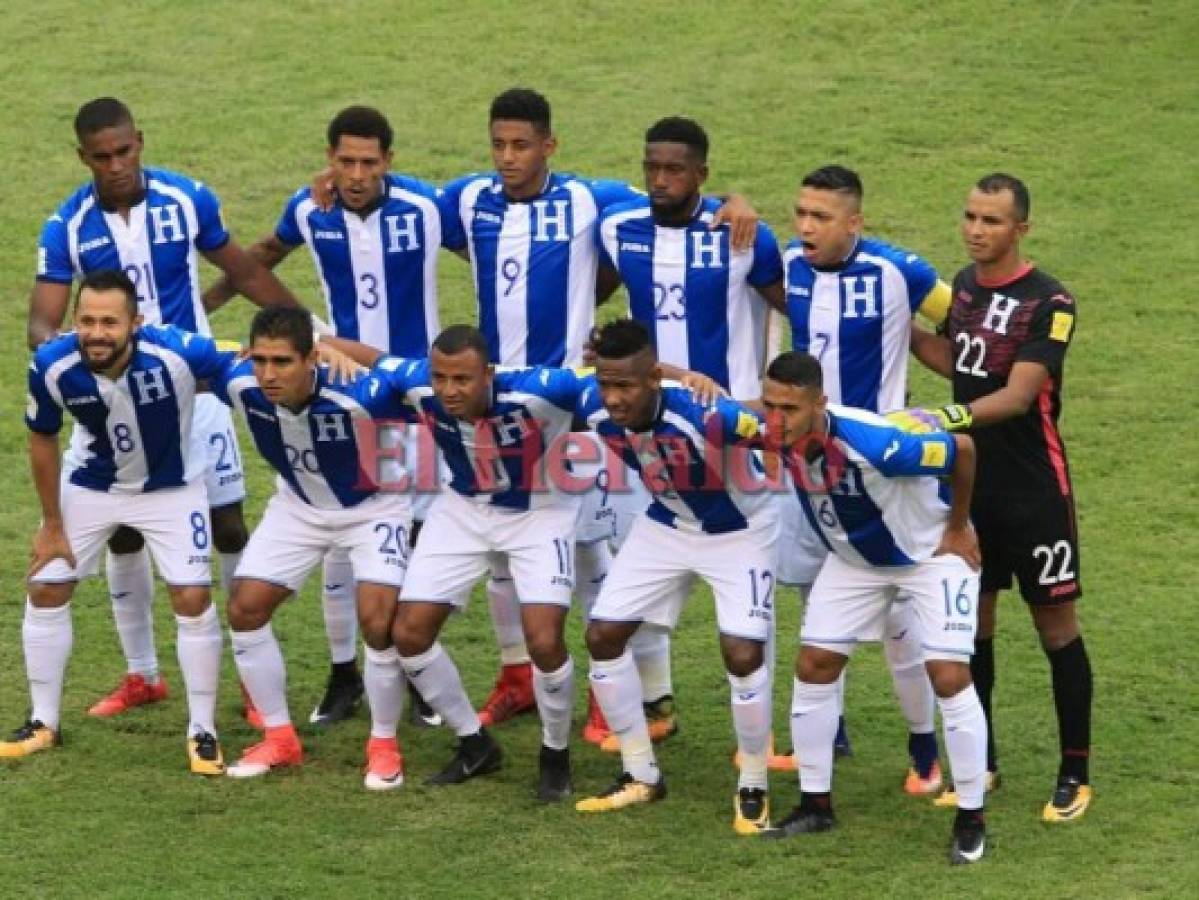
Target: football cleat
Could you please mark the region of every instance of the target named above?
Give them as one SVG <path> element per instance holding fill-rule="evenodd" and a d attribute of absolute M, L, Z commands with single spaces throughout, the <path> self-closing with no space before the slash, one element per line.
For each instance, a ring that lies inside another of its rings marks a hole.
<path fill-rule="evenodd" d="M 807 833 L 817 833 L 832 830 L 836 824 L 836 819 L 830 804 L 813 801 L 806 796 L 801 796 L 801 802 L 787 816 L 772 826 L 761 831 L 761 837 L 768 839 L 781 839 Z"/>
<path fill-rule="evenodd" d="M 915 766 L 909 767 L 906 777 L 903 784 L 903 789 L 906 794 L 914 796 L 930 796 L 937 793 L 941 789 L 943 781 L 939 762 L 934 762 L 927 776 L 921 776 Z"/>
<path fill-rule="evenodd" d="M 750 836 L 757 835 L 770 826 L 769 819 L 769 799 L 764 789 L 755 788 L 740 788 L 734 798 L 734 806 L 735 814 L 733 824 L 733 831 L 740 835 Z"/>
<path fill-rule="evenodd" d="M 935 806 L 943 808 L 958 808 L 958 797 L 951 781 L 946 788 L 932 801 Z M 985 791 L 989 793 L 1001 787 L 1001 777 L 997 771 L 988 771 L 986 776 Z"/>
<path fill-rule="evenodd" d="M 243 716 L 248 724 L 253 728 L 260 731 L 265 731 L 265 724 L 260 711 L 256 707 L 243 681 L 239 683 L 243 703 L 242 710 Z"/>
<path fill-rule="evenodd" d="M 678 732 L 677 713 L 672 695 L 667 694 L 655 701 L 643 704 L 650 738 L 653 743 L 660 743 Z M 619 738 L 614 734 L 610 734 L 599 746 L 602 751 L 612 753 L 620 752 Z"/>
<path fill-rule="evenodd" d="M 155 682 L 151 684 L 139 673 L 127 673 L 116 688 L 109 694 L 92 705 L 87 711 L 89 715 L 103 718 L 115 716 L 132 708 L 161 701 L 168 697 L 168 689 L 164 678 L 160 674 Z"/>
<path fill-rule="evenodd" d="M 187 745 L 190 769 L 193 774 L 205 776 L 218 776 L 225 773 L 225 767 L 219 742 L 215 736 L 207 732 L 198 732 L 189 738 Z"/>
<path fill-rule="evenodd" d="M 8 741 L 0 741 L 0 758 L 19 758 L 62 745 L 61 735 L 38 720 L 29 720 L 23 725 L 14 731 Z"/>
<path fill-rule="evenodd" d="M 1045 805 L 1042 815 L 1042 821 L 1049 823 L 1065 822 L 1080 819 L 1088 808 L 1092 799 L 1092 790 L 1090 786 L 1082 783 L 1079 778 L 1068 776 L 1060 776 L 1050 801 Z"/>
<path fill-rule="evenodd" d="M 320 726 L 330 726 L 353 716 L 360 705 L 364 692 L 362 679 L 355 665 L 351 663 L 344 670 L 337 667 L 331 669 L 324 695 L 309 717 L 309 723 Z"/>
<path fill-rule="evenodd" d="M 769 771 L 783 771 L 794 772 L 798 766 L 794 749 L 782 754 L 775 752 L 773 734 L 770 739 L 767 760 L 767 766 Z M 741 752 L 738 748 L 734 755 L 733 762 L 736 769 L 741 770 Z"/>
<path fill-rule="evenodd" d="M 484 728 L 475 734 L 460 738 L 454 755 L 446 766 L 438 773 L 426 779 L 426 785 L 435 786 L 459 784 L 471 778 L 495 772 L 500 768 L 502 761 L 502 749 Z"/>
<path fill-rule="evenodd" d="M 583 740 L 598 746 L 602 746 L 605 740 L 612 734 L 601 709 L 592 691 L 588 690 L 588 717 L 582 732 Z"/>
<path fill-rule="evenodd" d="M 423 698 L 410 681 L 408 687 L 409 696 L 412 702 L 412 716 L 413 722 L 417 727 L 424 728 L 438 727 L 443 724 L 442 718 Z"/>
<path fill-rule="evenodd" d="M 537 706 L 534 694 L 531 663 L 504 665 L 491 693 L 478 712 L 481 724 L 485 727 L 493 727 L 509 720 L 520 714 L 533 711 Z"/>
<path fill-rule="evenodd" d="M 950 859 L 951 865 L 962 865 L 975 863 L 981 860 L 984 855 L 986 846 L 986 833 L 985 820 L 981 810 L 959 810 L 953 826 Z"/>
<path fill-rule="evenodd" d="M 366 747 L 367 760 L 363 787 L 372 791 L 387 791 L 401 787 L 404 780 L 402 755 L 396 738 L 386 738 L 370 737 Z"/>
<path fill-rule="evenodd" d="M 537 799 L 547 803 L 563 801 L 572 793 L 569 748 L 557 750 L 541 745 L 539 757 L 539 780 L 537 794 Z"/>
<path fill-rule="evenodd" d="M 236 763 L 226 768 L 226 775 L 235 778 L 250 778 L 265 775 L 272 769 L 301 765 L 303 760 L 303 749 L 293 726 L 287 725 L 274 728 L 267 728 L 264 740 L 247 748 Z"/>
<path fill-rule="evenodd" d="M 636 781 L 630 773 L 622 773 L 611 786 L 599 795 L 578 801 L 575 807 L 578 812 L 595 813 L 617 811 L 630 806 L 655 802 L 664 799 L 666 795 L 665 779 L 661 777 L 653 784 Z"/>

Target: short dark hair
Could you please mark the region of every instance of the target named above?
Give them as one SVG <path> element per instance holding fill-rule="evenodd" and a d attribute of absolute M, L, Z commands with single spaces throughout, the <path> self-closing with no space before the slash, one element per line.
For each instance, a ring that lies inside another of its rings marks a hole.
<path fill-rule="evenodd" d="M 385 116 L 376 108 L 366 106 L 356 105 L 342 109 L 330 122 L 327 129 L 328 146 L 332 148 L 336 146 L 341 136 L 346 135 L 363 138 L 373 138 L 378 140 L 381 148 L 385 152 L 390 150 L 393 139 L 393 130 Z"/>
<path fill-rule="evenodd" d="M 854 197 L 860 203 L 864 194 L 863 186 L 860 178 L 856 172 L 843 166 L 833 164 L 818 168 L 805 175 L 801 182 L 801 186 L 841 193 Z"/>
<path fill-rule="evenodd" d="M 475 350 L 485 361 L 489 360 L 490 350 L 486 337 L 478 328 L 465 324 L 456 324 L 445 328 L 433 341 L 432 348 L 444 354 L 455 355 L 468 350 Z"/>
<path fill-rule="evenodd" d="M 628 318 L 615 320 L 599 328 L 595 335 L 593 344 L 596 356 L 605 359 L 627 359 L 647 349 L 653 351 L 653 344 L 649 331 L 639 322 Z"/>
<path fill-rule="evenodd" d="M 124 294 L 126 301 L 126 307 L 132 318 L 138 314 L 138 300 L 136 287 L 131 279 L 124 271 L 115 269 L 99 269 L 88 273 L 81 279 L 76 296 L 76 308 L 84 289 L 95 291 L 102 291 L 119 290 Z"/>
<path fill-rule="evenodd" d="M 493 99 L 490 107 L 489 122 L 500 120 L 512 120 L 529 122 L 540 132 L 547 134 L 551 131 L 551 111 L 549 102 L 544 96 L 533 90 L 525 88 L 513 88 L 503 92 Z"/>
<path fill-rule="evenodd" d="M 766 371 L 766 377 L 777 382 L 797 387 L 823 390 L 823 373 L 820 363 L 816 358 L 805 352 L 792 350 L 782 353 L 771 361 Z"/>
<path fill-rule="evenodd" d="M 74 122 L 74 129 L 77 139 L 82 141 L 84 137 L 94 134 L 104 129 L 133 123 L 132 113 L 126 105 L 118 99 L 110 97 L 102 97 L 90 101 L 82 105 L 77 112 Z"/>
<path fill-rule="evenodd" d="M 1013 194 L 1016 217 L 1019 222 L 1027 221 L 1030 213 L 1031 205 L 1031 199 L 1027 186 L 1017 177 L 1003 173 L 992 173 L 980 179 L 975 186 L 979 191 L 989 194 L 995 194 L 1007 190 Z"/>
<path fill-rule="evenodd" d="M 314 345 L 314 334 L 311 315 L 307 310 L 297 307 L 270 306 L 259 310 L 252 320 L 250 330 L 250 344 L 260 337 L 271 339 L 286 339 L 299 354 L 306 357 L 312 352 Z"/>
<path fill-rule="evenodd" d="M 704 129 L 694 120 L 682 117 L 673 116 L 661 119 L 652 125 L 645 134 L 645 143 L 668 142 L 686 145 L 694 156 L 701 162 L 706 162 L 709 148 L 709 139 Z"/>

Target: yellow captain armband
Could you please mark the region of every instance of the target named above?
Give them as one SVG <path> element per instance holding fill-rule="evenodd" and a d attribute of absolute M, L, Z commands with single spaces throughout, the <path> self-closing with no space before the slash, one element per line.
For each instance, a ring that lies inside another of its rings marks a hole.
<path fill-rule="evenodd" d="M 938 280 L 934 286 L 924 298 L 917 310 L 920 315 L 935 326 L 940 326 L 946 320 L 952 301 L 952 293 L 950 287 L 944 281 Z"/>
<path fill-rule="evenodd" d="M 242 350 L 242 345 L 236 341 L 221 339 L 216 339 L 215 342 L 216 349 L 220 352 L 232 352 L 237 353 Z"/>
<path fill-rule="evenodd" d="M 571 369 L 578 377 L 587 377 L 595 374 L 596 370 L 595 366 L 578 366 Z"/>

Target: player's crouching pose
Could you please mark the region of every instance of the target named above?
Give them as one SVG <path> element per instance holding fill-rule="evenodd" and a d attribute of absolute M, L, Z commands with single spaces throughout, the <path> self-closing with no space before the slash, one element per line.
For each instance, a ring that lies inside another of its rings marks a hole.
<path fill-rule="evenodd" d="M 773 629 L 774 558 L 777 535 L 776 503 L 770 494 L 730 479 L 728 452 L 740 449 L 748 475 L 764 476 L 757 454 L 737 445 L 759 433 L 759 417 L 731 400 L 719 399 L 713 407 L 699 402 L 688 389 L 665 382 L 648 332 L 640 323 L 624 320 L 600 329 L 595 344 L 597 367 L 596 384 L 581 398 L 580 409 L 590 425 L 640 474 L 655 501 L 636 519 L 592 610 L 586 638 L 591 656 L 591 685 L 609 725 L 619 739 L 624 771 L 609 789 L 576 805 L 581 812 L 607 812 L 665 797 L 665 783 L 656 762 L 646 722 L 638 673 L 627 644 L 642 623 L 673 629 L 694 577 L 705 579 L 715 594 L 721 650 L 731 689 L 732 716 L 742 761 L 735 806 L 734 829 L 740 834 L 756 834 L 768 823 L 767 756 L 771 722 L 771 686 L 764 651 Z"/>
<path fill-rule="evenodd" d="M 0 757 L 22 757 L 60 744 L 60 708 L 65 672 L 73 641 L 70 601 L 79 578 L 94 574 L 106 542 L 121 525 L 143 534 L 166 585 L 176 617 L 178 658 L 187 690 L 189 714 L 187 741 L 191 772 L 215 776 L 225 771 L 213 721 L 222 647 L 218 617 L 210 601 L 210 524 L 201 457 L 189 453 L 197 379 L 213 377 L 233 358 L 210 339 L 168 327 L 141 326 L 135 286 L 122 271 L 100 270 L 84 275 L 76 300 L 75 330 L 42 344 L 30 364 L 27 414 L 32 473 L 42 510 L 42 523 L 34 539 L 22 639 L 33 707 L 28 722 L 0 746 Z M 60 466 L 58 441 L 65 409 L 82 426 Z"/>
<path fill-rule="evenodd" d="M 302 748 L 288 713 L 284 660 L 269 621 L 274 613 L 330 551 L 348 552 L 356 585 L 358 614 L 366 651 L 365 687 L 373 724 L 367 746 L 366 789 L 383 791 L 399 787 L 403 781 L 402 758 L 396 736 L 404 689 L 398 655 L 391 643 L 391 630 L 399 589 L 404 580 L 412 516 L 408 493 L 379 491 L 376 483 L 359 474 L 359 424 L 383 417 L 394 408 L 374 396 L 367 377 L 342 385 L 332 385 L 327 369 L 319 365 L 310 315 L 298 309 L 270 308 L 257 313 L 251 325 L 249 360 L 228 365 L 211 383 L 218 397 L 242 413 L 259 453 L 278 471 L 277 488 L 250 540 L 237 571 L 228 610 L 234 656 L 242 680 L 264 722 L 264 740 L 248 748 L 227 773 L 238 778 L 261 776 L 272 768 L 302 763 Z"/>
<path fill-rule="evenodd" d="M 943 716 L 947 749 L 957 787 L 958 809 L 950 857 L 954 864 L 977 862 L 985 852 L 984 793 L 986 766 L 986 721 L 969 673 L 977 616 L 979 549 L 968 515 L 976 468 L 973 441 L 941 432 L 917 436 L 904 433 L 881 416 L 826 403 L 819 361 L 795 350 L 777 357 L 767 370 L 763 400 L 784 448 L 805 515 L 830 552 L 813 586 L 803 621 L 792 705 L 792 731 L 799 762 L 801 803 L 765 836 L 780 837 L 828 830 L 836 824 L 830 800 L 833 748 L 838 711 L 835 683 L 856 643 L 874 633 L 899 592 L 911 598 L 920 625 L 926 667 Z M 939 476 L 947 476 L 951 498 L 946 498 Z"/>

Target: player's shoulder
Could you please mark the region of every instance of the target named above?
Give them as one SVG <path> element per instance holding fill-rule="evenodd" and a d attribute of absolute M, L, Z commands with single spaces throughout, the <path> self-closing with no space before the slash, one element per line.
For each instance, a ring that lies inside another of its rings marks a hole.
<path fill-rule="evenodd" d="M 95 186 L 91 180 L 78 187 L 61 202 L 47 218 L 47 223 L 58 221 L 65 223 L 75 216 L 85 206 L 92 207 L 96 206 L 96 197 Z"/>
<path fill-rule="evenodd" d="M 211 190 L 203 181 L 182 173 L 166 169 L 154 167 L 146 167 L 143 171 L 147 186 L 152 191 L 172 190 L 181 191 L 192 196 Z"/>
<path fill-rule="evenodd" d="M 842 440 L 852 448 L 867 456 L 871 455 L 878 449 L 884 446 L 894 437 L 902 433 L 894 424 L 881 415 L 868 410 L 829 403 L 827 409 L 832 435 Z"/>
<path fill-rule="evenodd" d="M 32 357 L 31 364 L 38 372 L 45 374 L 50 367 L 79 351 L 77 336 L 73 330 L 58 335 L 46 341 L 35 350 Z"/>
<path fill-rule="evenodd" d="M 921 255 L 897 244 L 872 236 L 866 236 L 861 239 L 859 246 L 859 254 L 887 261 L 901 270 L 906 271 L 916 268 L 932 267 L 930 263 Z"/>
<path fill-rule="evenodd" d="M 794 265 L 798 268 L 811 268 L 803 255 L 803 245 L 801 240 L 797 238 L 793 238 L 786 243 L 783 252 L 784 263 L 789 267 Z"/>
<path fill-rule="evenodd" d="M 431 200 L 436 199 L 440 192 L 439 188 L 432 183 L 407 174 L 397 173 L 388 173 L 386 180 L 389 198 L 410 201 L 415 197 Z"/>
<path fill-rule="evenodd" d="M 537 365 L 525 367 L 496 367 L 495 380 L 498 391 L 527 393 L 542 396 L 548 396 L 568 387 L 576 386 L 578 379 L 572 370 L 548 366 Z"/>
<path fill-rule="evenodd" d="M 462 175 L 447 182 L 443 186 L 443 190 L 448 194 L 460 194 L 470 189 L 481 190 L 494 188 L 499 184 L 497 175 L 493 173 L 476 171 Z"/>
<path fill-rule="evenodd" d="M 1074 297 L 1064 285 L 1056 278 L 1037 266 L 1033 266 L 1026 276 L 1029 291 L 1031 295 L 1043 300 L 1047 300 L 1066 305 L 1073 305 L 1075 301 Z"/>
<path fill-rule="evenodd" d="M 174 351 L 184 351 L 192 348 L 193 344 L 215 346 L 210 339 L 171 324 L 145 324 L 138 327 L 136 337 L 139 344 L 148 345 Z"/>
<path fill-rule="evenodd" d="M 617 224 L 625 221 L 639 219 L 651 219 L 650 202 L 648 196 L 639 196 L 615 203 L 604 209 L 599 216 L 601 223 L 613 222 Z"/>

